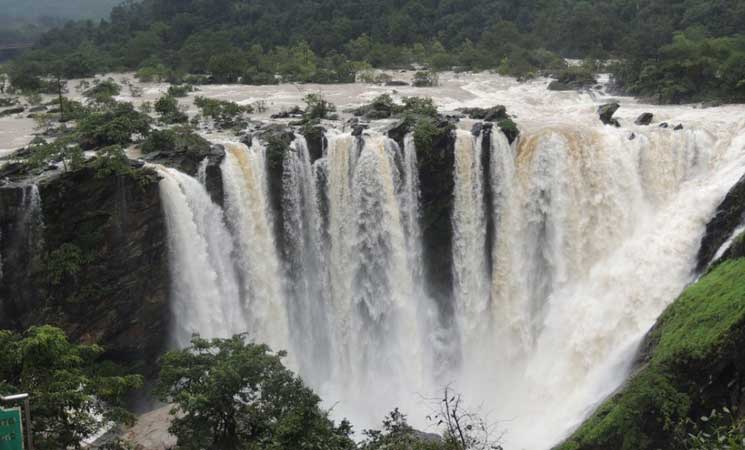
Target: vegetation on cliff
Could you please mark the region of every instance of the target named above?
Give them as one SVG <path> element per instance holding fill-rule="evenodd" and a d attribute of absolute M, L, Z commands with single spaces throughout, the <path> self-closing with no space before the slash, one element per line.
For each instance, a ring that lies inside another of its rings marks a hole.
<path fill-rule="evenodd" d="M 721 434 L 722 421 L 709 420 L 713 411 L 736 412 L 741 405 L 741 388 L 745 380 L 745 273 L 745 259 L 740 258 L 723 262 L 684 292 L 662 315 L 643 346 L 638 369 L 621 390 L 603 403 L 598 409 L 559 449 L 564 450 L 597 449 L 613 448 L 622 449 L 719 448 L 702 446 L 696 437 L 699 430 L 703 434 L 699 437 L 709 438 L 715 430 Z M 734 432 L 742 426 L 737 414 L 722 418 L 729 420 L 724 425 Z"/>

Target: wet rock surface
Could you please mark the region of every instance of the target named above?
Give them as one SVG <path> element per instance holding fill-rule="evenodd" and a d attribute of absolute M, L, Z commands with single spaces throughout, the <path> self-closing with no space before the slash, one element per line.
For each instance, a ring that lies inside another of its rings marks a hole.
<path fill-rule="evenodd" d="M 103 345 L 112 359 L 143 368 L 155 360 L 164 347 L 169 321 L 169 276 L 167 259 L 168 251 L 165 220 L 161 207 L 158 176 L 149 169 L 138 169 L 131 175 L 97 177 L 94 169 L 88 167 L 77 171 L 52 176 L 40 182 L 38 187 L 40 203 L 37 217 L 28 218 L 30 186 L 8 186 L 0 188 L 0 247 L 4 271 L 0 286 L 0 328 L 23 330 L 34 325 L 49 323 L 63 328 L 73 339 Z"/>

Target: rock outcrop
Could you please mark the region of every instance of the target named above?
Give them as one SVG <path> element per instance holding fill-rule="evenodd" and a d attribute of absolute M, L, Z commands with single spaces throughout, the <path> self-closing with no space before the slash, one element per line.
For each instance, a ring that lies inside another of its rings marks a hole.
<path fill-rule="evenodd" d="M 130 174 L 100 178 L 92 167 L 86 167 L 76 171 L 52 176 L 38 183 L 38 206 L 29 200 L 30 186 L 7 186 L 0 188 L 0 252 L 3 264 L 3 275 L 0 283 L 0 328 L 23 330 L 33 325 L 49 323 L 61 327 L 74 339 L 103 345 L 112 359 L 145 368 L 157 358 L 165 343 L 169 320 L 169 283 L 167 238 L 159 191 L 159 177 L 150 169 L 136 169 Z"/>
<path fill-rule="evenodd" d="M 454 149 L 455 139 L 452 133 L 453 125 L 447 122 L 439 122 L 437 126 L 437 132 L 432 138 L 431 149 L 417 149 L 419 156 L 418 160 L 419 166 L 421 225 L 423 249 L 424 272 L 429 295 L 437 301 L 445 317 L 452 317 L 452 305 L 449 301 L 453 287 L 452 270 L 452 256 L 453 234 L 452 223 L 454 187 Z"/>
<path fill-rule="evenodd" d="M 142 150 L 147 153 L 142 157 L 146 161 L 172 167 L 191 176 L 196 177 L 201 167 L 204 171 L 205 185 L 213 201 L 219 205 L 223 204 L 223 192 L 222 173 L 219 167 L 225 156 L 225 149 L 220 145 L 212 144 L 200 136 L 187 129 L 176 128 L 172 129 L 154 131 L 142 145 Z"/>
<path fill-rule="evenodd" d="M 730 190 L 724 199 L 717 208 L 714 216 L 707 225 L 705 233 L 702 239 L 697 258 L 696 272 L 700 273 L 706 269 L 719 249 L 732 235 L 736 228 L 745 222 L 745 176 L 743 176 Z"/>
<path fill-rule="evenodd" d="M 620 127 L 620 124 L 617 119 L 613 118 L 613 116 L 620 107 L 618 103 L 614 102 L 599 106 L 598 111 L 599 117 L 602 123 L 606 125 L 611 125 L 616 127 Z"/>

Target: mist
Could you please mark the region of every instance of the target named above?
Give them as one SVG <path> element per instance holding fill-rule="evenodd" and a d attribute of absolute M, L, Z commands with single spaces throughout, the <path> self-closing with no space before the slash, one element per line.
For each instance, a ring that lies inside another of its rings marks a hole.
<path fill-rule="evenodd" d="M 120 0 L 8 0 L 0 0 L 0 17 L 31 19 L 41 17 L 55 17 L 67 19 L 96 19 L 103 18 L 108 16 L 112 8 L 122 2 Z"/>

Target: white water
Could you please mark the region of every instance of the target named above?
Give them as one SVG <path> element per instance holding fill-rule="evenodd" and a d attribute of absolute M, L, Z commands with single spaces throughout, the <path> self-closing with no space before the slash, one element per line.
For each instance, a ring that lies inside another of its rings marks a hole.
<path fill-rule="evenodd" d="M 686 107 L 649 107 L 627 98 L 618 114 L 626 129 L 604 127 L 596 120 L 596 100 L 584 94 L 546 92 L 542 82 L 520 84 L 495 76 L 444 77 L 445 89 L 426 91 L 445 107 L 507 105 L 524 131 L 519 143 L 510 146 L 500 133 L 491 134 L 489 167 L 481 167 L 482 140 L 462 130 L 456 133 L 454 213 L 454 318 L 458 335 L 446 337 L 457 343 L 460 364 L 445 365 L 435 308 L 423 294 L 420 217 L 416 171 L 418 152 L 409 136 L 403 149 L 374 132 L 359 139 L 330 131 L 324 158 L 311 165 L 304 140 L 297 138 L 283 169 L 283 243 L 277 240 L 269 198 L 265 150 L 260 146 L 229 145 L 223 171 L 232 260 L 237 265 L 239 300 L 251 336 L 295 355 L 294 366 L 319 392 L 337 416 L 349 416 L 358 429 L 377 425 L 387 411 L 400 406 L 415 426 L 432 431 L 424 419 L 431 405 L 426 400 L 448 381 L 504 431 L 506 449 L 548 449 L 573 429 L 597 402 L 623 382 L 638 342 L 664 309 L 694 277 L 695 257 L 704 228 L 721 199 L 745 171 L 745 123 L 739 120 L 743 107 L 724 107 L 704 111 Z M 685 131 L 626 125 L 644 110 L 654 110 L 658 120 L 685 122 Z M 494 236 L 493 246 L 485 249 L 487 232 Z M 492 203 L 485 205 L 485 190 L 491 189 Z M 328 87 L 341 97 L 346 87 Z M 193 229 L 181 238 L 193 242 Z"/>
<path fill-rule="evenodd" d="M 184 346 L 188 344 L 192 334 L 197 333 L 206 338 L 225 337 L 245 331 L 247 327 L 240 301 L 238 277 L 234 269 L 231 255 L 233 247 L 230 234 L 224 224 L 222 210 L 213 203 L 203 186 L 196 180 L 173 169 L 158 167 L 158 172 L 162 178 L 160 187 L 169 238 L 169 262 L 172 280 L 171 295 L 175 329 L 173 336 L 177 345 Z"/>
<path fill-rule="evenodd" d="M 338 410 L 351 417 L 366 420 L 370 413 L 380 416 L 388 405 L 412 400 L 416 393 L 412 388 L 428 377 L 425 369 L 429 364 L 423 358 L 428 314 L 422 310 L 418 271 L 410 264 L 420 251 L 410 240 L 419 234 L 415 219 L 418 215 L 418 184 L 412 171 L 415 154 L 411 143 L 404 153 L 403 174 L 398 169 L 397 158 L 401 158 L 401 151 L 395 143 L 379 135 L 366 136 L 359 141 L 348 134 L 329 137 L 328 158 L 329 237 L 330 252 L 329 263 L 332 286 L 331 314 L 329 320 L 334 332 L 334 370 L 331 380 L 321 388 L 328 402 L 342 401 Z"/>
<path fill-rule="evenodd" d="M 502 142 L 492 142 L 492 172 L 497 217 L 494 271 L 492 275 L 492 311 L 490 329 L 483 338 L 491 343 L 489 359 L 470 348 L 463 348 L 464 355 L 476 355 L 477 360 L 466 361 L 459 386 L 467 398 L 480 399 L 486 391 L 494 402 L 488 406 L 492 416 L 505 421 L 507 448 L 549 448 L 573 429 L 592 408 L 623 381 L 637 344 L 661 312 L 694 277 L 695 258 L 704 228 L 714 209 L 745 170 L 745 136 L 740 126 L 738 139 L 717 141 L 705 131 L 691 130 L 675 134 L 654 128 L 639 130 L 637 140 L 630 141 L 624 132 L 606 127 L 584 130 L 578 127 L 547 128 L 524 137 L 513 160 L 498 157 L 512 153 Z"/>
<path fill-rule="evenodd" d="M 226 144 L 226 155 L 222 167 L 226 214 L 236 242 L 234 255 L 238 265 L 242 281 L 242 303 L 247 314 L 249 325 L 246 330 L 255 341 L 269 344 L 274 350 L 288 350 L 290 338 L 287 301 L 282 280 L 281 265 L 273 230 L 274 220 L 269 203 L 266 149 L 256 142 L 250 149 L 242 144 Z"/>

